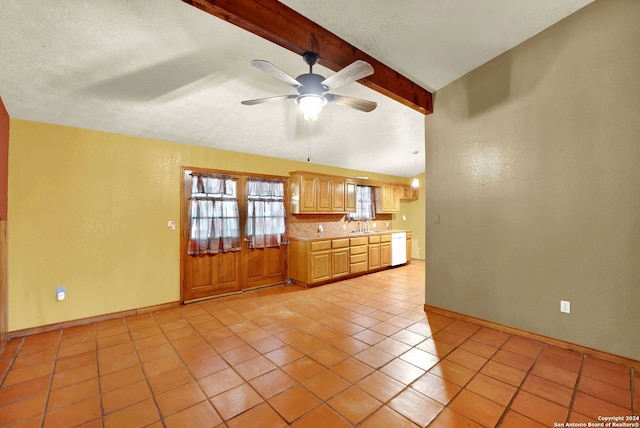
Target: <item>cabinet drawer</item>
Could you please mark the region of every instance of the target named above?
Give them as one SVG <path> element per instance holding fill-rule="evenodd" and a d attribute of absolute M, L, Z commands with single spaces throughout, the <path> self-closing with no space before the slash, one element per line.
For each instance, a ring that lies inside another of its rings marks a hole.
<path fill-rule="evenodd" d="M 350 238 L 350 245 L 353 246 L 366 245 L 368 241 L 368 237 L 358 237 L 356 238 Z"/>
<path fill-rule="evenodd" d="M 351 271 L 351 274 L 359 273 L 361 272 L 365 272 L 369 269 L 368 268 L 366 260 L 365 262 L 361 262 L 353 264 L 352 263 L 350 267 Z"/>
<path fill-rule="evenodd" d="M 332 240 L 332 248 L 344 248 L 349 247 L 349 238 L 344 238 L 346 239 L 336 239 Z"/>
<path fill-rule="evenodd" d="M 362 254 L 366 254 L 367 250 L 367 246 L 366 245 L 362 245 L 360 246 L 352 246 L 350 249 L 351 255 Z"/>
<path fill-rule="evenodd" d="M 363 262 L 367 262 L 367 254 L 365 253 L 365 254 L 350 255 L 350 264 L 353 264 Z"/>
<path fill-rule="evenodd" d="M 380 236 L 378 235 L 374 236 L 370 236 L 369 239 L 369 244 L 373 244 L 381 242 L 380 241 Z"/>
<path fill-rule="evenodd" d="M 380 238 L 380 242 L 390 242 L 391 240 L 391 235 L 381 235 Z"/>
<path fill-rule="evenodd" d="M 315 251 L 327 250 L 331 248 L 331 241 L 317 241 L 315 242 L 311 242 L 310 245 L 310 249 L 312 252 Z"/>

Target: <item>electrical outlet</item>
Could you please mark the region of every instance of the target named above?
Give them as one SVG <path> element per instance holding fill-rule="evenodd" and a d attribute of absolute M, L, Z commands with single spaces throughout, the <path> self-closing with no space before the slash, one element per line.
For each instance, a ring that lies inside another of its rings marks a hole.
<path fill-rule="evenodd" d="M 562 300 L 560 302 L 560 311 L 563 313 L 570 313 L 570 301 L 566 301 Z"/>
<path fill-rule="evenodd" d="M 58 301 L 64 300 L 66 296 L 66 287 L 62 286 L 64 287 L 57 287 L 56 290 L 56 297 Z"/>

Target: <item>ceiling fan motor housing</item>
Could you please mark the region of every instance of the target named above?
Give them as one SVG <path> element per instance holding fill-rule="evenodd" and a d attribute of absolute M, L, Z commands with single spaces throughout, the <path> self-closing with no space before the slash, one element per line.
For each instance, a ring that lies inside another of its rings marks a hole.
<path fill-rule="evenodd" d="M 322 76 L 317 74 L 310 73 L 302 74 L 295 79 L 303 85 L 296 88 L 301 95 L 306 94 L 312 94 L 321 95 L 329 89 L 329 88 L 321 83 L 326 79 Z"/>

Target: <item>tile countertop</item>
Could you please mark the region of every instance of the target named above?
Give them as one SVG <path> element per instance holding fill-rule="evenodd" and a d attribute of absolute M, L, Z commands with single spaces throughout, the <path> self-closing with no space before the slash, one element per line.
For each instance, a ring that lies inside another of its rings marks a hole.
<path fill-rule="evenodd" d="M 311 236 L 289 236 L 290 240 L 305 241 L 316 241 L 332 239 L 343 238 L 357 237 L 388 234 L 399 232 L 406 232 L 410 234 L 411 230 L 397 229 L 390 230 L 377 230 L 366 232 L 351 232 L 340 234 L 318 233 Z"/>

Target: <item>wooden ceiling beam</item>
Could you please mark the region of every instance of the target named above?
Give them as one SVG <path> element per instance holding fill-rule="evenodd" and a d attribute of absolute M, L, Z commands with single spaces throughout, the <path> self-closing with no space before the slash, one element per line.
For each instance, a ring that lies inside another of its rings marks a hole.
<path fill-rule="evenodd" d="M 276 0 L 181 0 L 184 2 L 231 23 L 300 55 L 308 51 L 317 52 L 320 57 L 318 63 L 336 72 L 357 60 L 363 60 L 374 66 L 374 74 L 358 81 L 364 85 L 393 99 L 425 115 L 433 112 L 432 94 L 428 91 L 374 58 L 292 9 Z"/>

